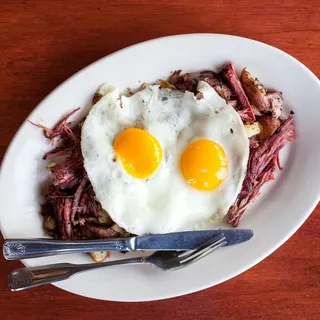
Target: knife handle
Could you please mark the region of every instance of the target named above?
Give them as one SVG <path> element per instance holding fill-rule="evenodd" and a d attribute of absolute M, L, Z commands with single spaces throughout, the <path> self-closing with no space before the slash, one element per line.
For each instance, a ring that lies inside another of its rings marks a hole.
<path fill-rule="evenodd" d="M 8 260 L 16 260 L 50 256 L 63 254 L 80 253 L 103 251 L 130 251 L 135 250 L 135 237 L 131 238 L 119 238 L 115 239 L 93 240 L 84 241 L 80 240 L 72 241 L 66 241 L 46 239 L 9 239 L 4 242 L 3 247 L 3 256 Z"/>

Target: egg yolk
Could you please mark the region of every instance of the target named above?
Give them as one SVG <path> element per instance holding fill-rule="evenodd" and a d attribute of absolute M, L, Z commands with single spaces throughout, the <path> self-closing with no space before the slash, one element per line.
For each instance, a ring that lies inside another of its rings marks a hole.
<path fill-rule="evenodd" d="M 180 163 L 183 176 L 190 186 L 198 190 L 205 191 L 215 190 L 223 181 L 227 174 L 227 161 L 225 153 L 221 146 L 213 141 L 203 139 L 205 140 L 198 140 L 190 144 L 183 152 Z"/>
<path fill-rule="evenodd" d="M 138 128 L 129 128 L 120 133 L 116 138 L 113 145 L 116 155 L 116 159 L 120 159 L 125 170 L 132 176 L 139 179 L 145 179 L 154 174 L 157 169 L 158 169 L 162 159 L 162 150 L 160 144 L 155 137 L 146 131 Z"/>

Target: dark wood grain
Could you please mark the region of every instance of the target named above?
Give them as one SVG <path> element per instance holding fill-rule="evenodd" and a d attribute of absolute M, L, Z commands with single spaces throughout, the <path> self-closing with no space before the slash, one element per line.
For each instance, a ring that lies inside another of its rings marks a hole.
<path fill-rule="evenodd" d="M 300 60 L 319 77 L 320 73 L 320 6 L 318 0 L 310 1 L 293 0 L 261 1 L 244 0 L 240 1 L 213 0 L 185 1 L 114 1 L 26 1 L 2 0 L 0 4 L 0 50 L 1 54 L 0 101 L 1 112 L 0 123 L 0 153 L 2 157 L 15 132 L 30 112 L 50 91 L 75 72 L 92 62 L 116 50 L 138 42 L 161 36 L 183 33 L 210 32 L 232 34 L 256 39 L 280 48 Z M 24 292 L 10 293 L 5 286 L 6 274 L 14 268 L 21 266 L 19 262 L 7 262 L 0 258 L 0 293 L 0 318 L 7 319 L 45 320 L 50 319 L 92 319 L 96 320 L 133 319 L 245 319 L 269 319 L 273 320 L 292 319 L 320 319 L 320 207 L 318 207 L 307 221 L 293 237 L 274 253 L 258 265 L 232 280 L 201 292 L 169 300 L 146 303 L 118 303 L 98 301 L 79 297 L 50 286 Z"/>

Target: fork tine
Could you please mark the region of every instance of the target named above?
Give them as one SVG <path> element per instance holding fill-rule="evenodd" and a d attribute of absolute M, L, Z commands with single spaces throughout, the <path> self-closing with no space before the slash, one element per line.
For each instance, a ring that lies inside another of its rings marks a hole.
<path fill-rule="evenodd" d="M 198 254 L 187 258 L 180 261 L 181 267 L 185 267 L 203 258 L 211 253 L 221 247 L 227 243 L 228 242 L 224 241 L 213 245 L 213 244 L 206 248 L 207 249 L 202 250 L 202 252 Z"/>
<path fill-rule="evenodd" d="M 190 250 L 184 251 L 180 254 L 179 253 L 178 258 L 185 258 L 193 256 L 202 252 L 202 250 L 206 250 L 208 247 L 209 246 L 226 239 L 225 238 L 222 232 L 221 234 L 215 237 L 204 243 L 198 247 L 194 250 Z"/>
<path fill-rule="evenodd" d="M 225 237 L 221 237 L 220 239 L 211 243 L 207 243 L 206 247 L 204 247 L 191 253 L 187 256 L 186 256 L 181 259 L 180 258 L 180 263 L 183 263 L 189 260 L 199 256 L 206 251 L 211 249 L 211 248 L 221 244 L 221 243 L 225 244 Z"/>

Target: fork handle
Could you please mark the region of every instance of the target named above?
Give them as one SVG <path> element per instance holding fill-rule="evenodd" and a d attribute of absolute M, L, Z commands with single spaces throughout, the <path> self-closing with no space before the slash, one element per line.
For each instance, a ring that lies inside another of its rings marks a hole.
<path fill-rule="evenodd" d="M 139 264 L 147 262 L 142 256 L 138 258 L 134 258 L 103 262 L 103 263 L 76 264 L 64 263 L 54 264 L 43 266 L 20 268 L 22 269 L 17 269 L 11 272 L 8 277 L 7 285 L 12 291 L 16 291 L 35 287 L 60 281 L 65 280 L 78 273 L 95 269 L 111 266 L 131 264 Z"/>

